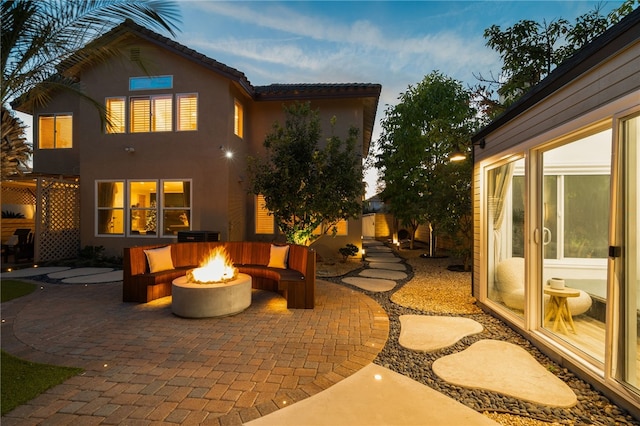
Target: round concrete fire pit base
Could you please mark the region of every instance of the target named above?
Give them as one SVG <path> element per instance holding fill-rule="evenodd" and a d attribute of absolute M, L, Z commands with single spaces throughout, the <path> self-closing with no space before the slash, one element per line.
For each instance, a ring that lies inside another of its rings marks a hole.
<path fill-rule="evenodd" d="M 186 275 L 172 281 L 172 312 L 178 316 L 188 318 L 198 318 L 217 317 L 231 315 L 241 312 L 251 305 L 251 276 L 239 273 L 237 279 L 225 283 L 201 284 L 187 282 Z"/>

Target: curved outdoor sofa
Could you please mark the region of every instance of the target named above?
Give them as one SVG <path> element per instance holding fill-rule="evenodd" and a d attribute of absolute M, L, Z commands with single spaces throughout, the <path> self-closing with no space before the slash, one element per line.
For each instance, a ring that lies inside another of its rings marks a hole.
<path fill-rule="evenodd" d="M 296 245 L 277 245 L 261 242 L 241 242 L 184 242 L 124 248 L 123 301 L 143 303 L 171 295 L 172 281 L 186 274 L 187 270 L 198 267 L 200 263 L 216 246 L 224 246 L 238 272 L 252 276 L 252 288 L 277 292 L 286 298 L 288 308 L 296 308 L 313 309 L 315 301 L 315 266 L 316 260 L 315 251 L 306 246 Z M 148 253 L 158 249 L 166 252 L 170 246 L 171 264 L 165 270 L 151 272 Z M 288 253 L 282 258 L 284 246 L 288 246 Z"/>

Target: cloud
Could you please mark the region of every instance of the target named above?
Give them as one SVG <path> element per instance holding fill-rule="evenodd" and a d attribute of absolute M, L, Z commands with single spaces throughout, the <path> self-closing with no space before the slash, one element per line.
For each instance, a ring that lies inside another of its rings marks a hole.
<path fill-rule="evenodd" d="M 341 23 L 334 19 L 316 15 L 310 16 L 297 12 L 278 3 L 262 2 L 258 9 L 241 3 L 213 2 L 191 2 L 201 13 L 217 14 L 240 25 L 271 30 L 270 36 L 262 38 L 245 38 L 241 36 L 225 35 L 223 39 L 219 39 L 187 33 L 187 45 L 201 51 L 233 56 L 244 63 L 261 62 L 261 76 L 269 76 L 268 65 L 280 67 L 272 71 L 277 81 L 282 82 L 283 68 L 284 74 L 304 76 L 304 81 L 317 81 L 346 82 L 350 81 L 387 83 L 391 79 L 403 79 L 403 90 L 409 84 L 418 82 L 425 75 L 436 69 L 456 79 L 469 81 L 473 79 L 472 72 L 497 69 L 497 56 L 484 46 L 484 41 L 480 35 L 471 39 L 453 31 L 407 37 L 400 34 L 387 34 L 368 20 L 358 20 L 347 23 Z M 293 80 L 300 82 L 300 77 Z"/>

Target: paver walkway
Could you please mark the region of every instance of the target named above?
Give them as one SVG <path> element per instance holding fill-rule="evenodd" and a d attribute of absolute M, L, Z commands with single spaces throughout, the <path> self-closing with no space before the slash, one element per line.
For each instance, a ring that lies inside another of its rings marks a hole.
<path fill-rule="evenodd" d="M 388 335 L 388 317 L 377 303 L 362 293 L 325 281 L 318 281 L 315 310 L 287 310 L 285 299 L 274 293 L 254 290 L 252 305 L 240 315 L 222 318 L 190 320 L 172 316 L 169 297 L 145 304 L 122 303 L 122 284 L 74 285 L 39 283 L 40 289 L 31 295 L 2 304 L 2 346 L 7 352 L 31 361 L 83 367 L 87 371 L 46 392 L 2 418 L 2 425 L 46 423 L 51 424 L 139 423 L 154 422 L 197 424 L 238 424 L 261 416 L 320 392 L 371 363 L 385 343 Z"/>

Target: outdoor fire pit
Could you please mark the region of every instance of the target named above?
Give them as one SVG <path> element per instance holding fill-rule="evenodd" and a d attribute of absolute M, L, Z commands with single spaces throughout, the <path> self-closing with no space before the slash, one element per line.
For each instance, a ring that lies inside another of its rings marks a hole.
<path fill-rule="evenodd" d="M 188 318 L 201 318 L 227 316 L 241 312 L 250 306 L 252 284 L 250 275 L 244 274 L 238 274 L 236 268 L 234 268 L 224 248 L 218 247 L 200 267 L 187 271 L 186 275 L 175 279 L 172 283 L 172 312 L 178 316 Z"/>

